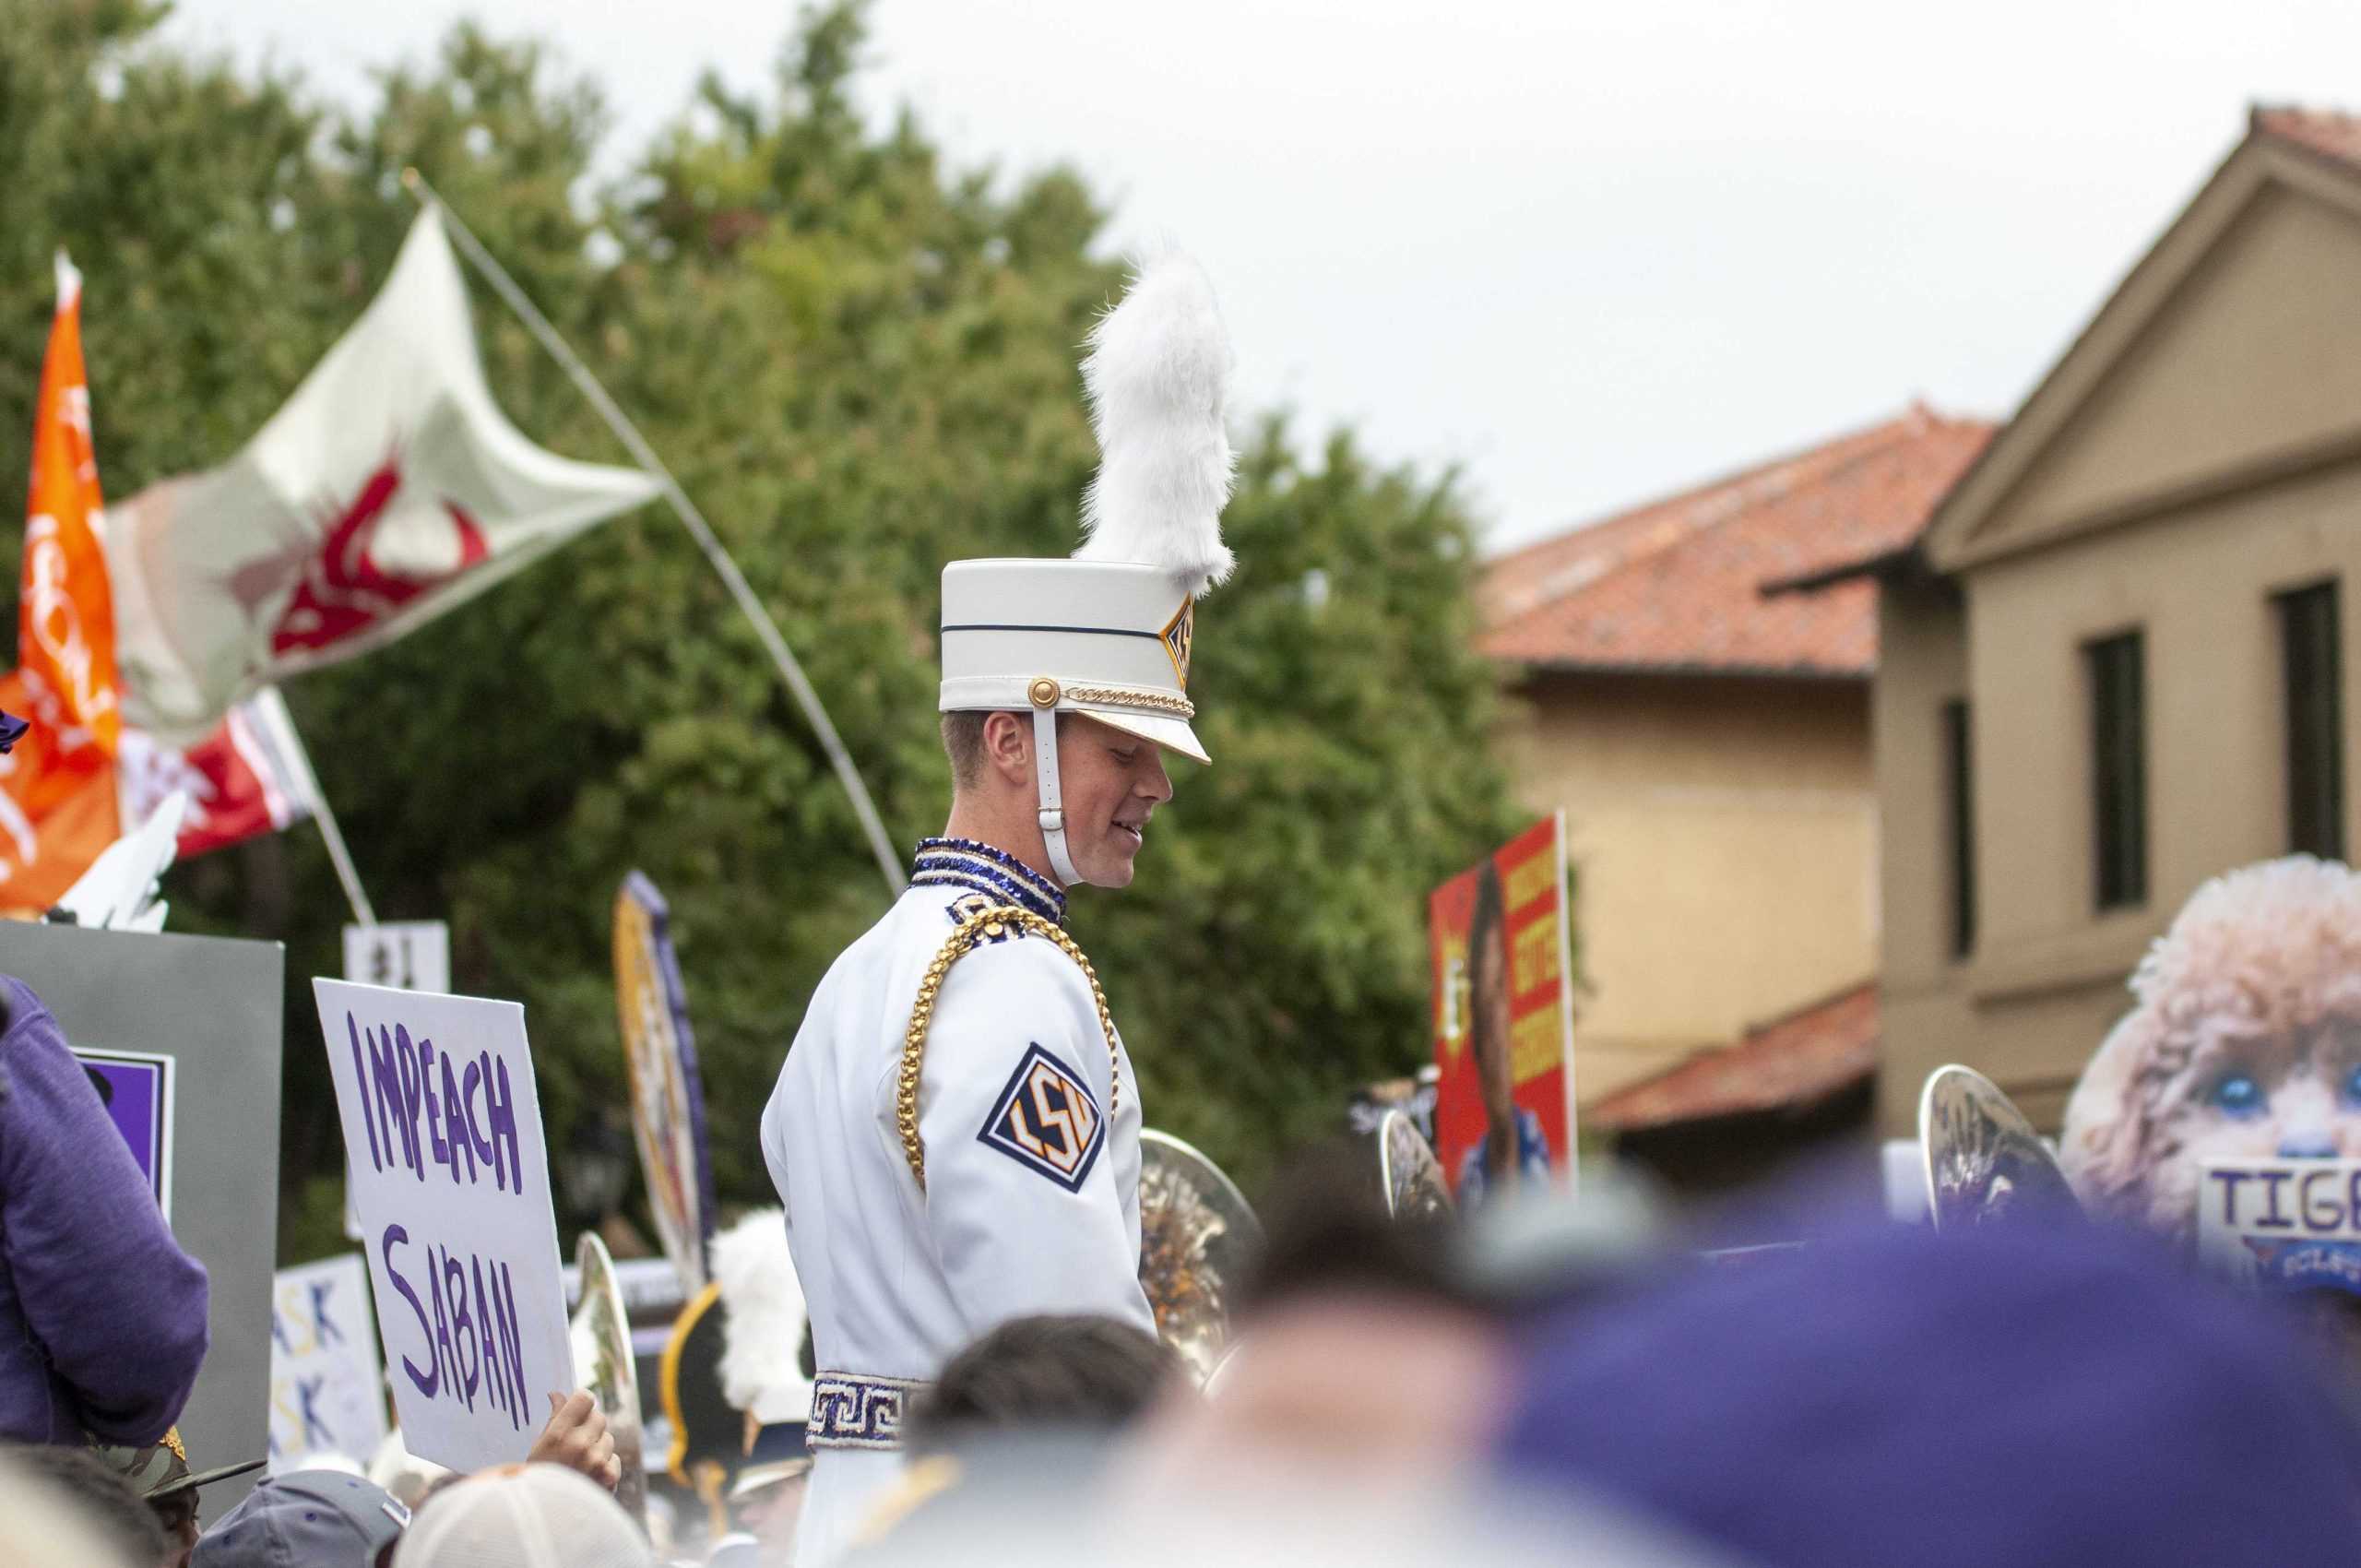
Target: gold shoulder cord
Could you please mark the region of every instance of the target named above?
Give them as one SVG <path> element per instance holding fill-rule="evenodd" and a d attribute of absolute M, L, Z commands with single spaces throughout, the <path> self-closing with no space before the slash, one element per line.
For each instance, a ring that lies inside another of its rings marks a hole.
<path fill-rule="evenodd" d="M 1120 1063 L 1110 1014 L 1094 968 L 1071 935 L 1059 925 L 1032 911 L 1010 905 L 983 909 L 965 917 L 927 968 L 919 986 L 903 1048 L 897 1085 L 897 1125 L 908 1162 L 922 1192 L 926 1185 L 923 1151 L 918 1126 L 918 1098 L 926 1042 L 939 991 L 953 965 L 985 940 L 1003 937 L 1010 925 L 1050 941 L 1075 962 L 1088 984 L 1109 1055 L 1111 1074 L 1108 1116 L 1112 1119 L 1121 1099 Z"/>

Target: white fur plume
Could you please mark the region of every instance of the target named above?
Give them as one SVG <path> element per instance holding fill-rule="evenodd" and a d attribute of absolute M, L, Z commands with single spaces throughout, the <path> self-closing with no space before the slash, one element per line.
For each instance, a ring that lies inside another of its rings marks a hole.
<path fill-rule="evenodd" d="M 1103 461 L 1082 503 L 1086 539 L 1076 559 L 1148 563 L 1169 568 L 1195 594 L 1228 576 L 1235 559 L 1220 539 L 1219 514 L 1230 493 L 1234 465 L 1225 422 L 1226 393 L 1234 357 L 1210 280 L 1195 260 L 1175 250 L 1143 263 L 1123 300 L 1095 327 L 1082 372 Z"/>
<path fill-rule="evenodd" d="M 725 1396 L 737 1408 L 750 1410 L 764 1423 L 807 1420 L 813 1385 L 801 1371 L 801 1350 L 807 1324 L 807 1307 L 789 1254 L 782 1209 L 757 1209 L 713 1239 L 710 1254 L 713 1277 L 718 1282 L 726 1316 L 719 1373 Z"/>

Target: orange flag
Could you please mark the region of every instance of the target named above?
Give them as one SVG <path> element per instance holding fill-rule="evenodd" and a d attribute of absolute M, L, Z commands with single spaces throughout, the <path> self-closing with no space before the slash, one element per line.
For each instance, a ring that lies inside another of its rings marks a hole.
<path fill-rule="evenodd" d="M 0 763 L 0 906 L 40 909 L 52 904 L 120 832 L 113 756 L 120 736 L 120 688 L 116 667 L 112 593 L 101 546 L 102 517 L 79 327 L 79 276 L 61 252 L 57 261 L 58 297 L 37 404 L 20 590 L 18 670 L 0 679 L 0 708 L 32 720 L 32 729 Z"/>
<path fill-rule="evenodd" d="M 119 737 L 120 709 L 113 601 L 101 537 L 102 505 L 92 443 L 90 408 L 79 327 L 80 276 L 61 252 L 57 259 L 57 305 L 39 392 L 20 588 L 18 662 L 35 707 L 32 718 L 54 730 L 62 755 L 72 755 L 89 744 L 112 757 Z"/>

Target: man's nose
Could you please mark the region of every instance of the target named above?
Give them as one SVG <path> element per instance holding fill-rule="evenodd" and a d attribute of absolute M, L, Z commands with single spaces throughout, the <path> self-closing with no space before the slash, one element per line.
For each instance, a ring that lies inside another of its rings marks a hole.
<path fill-rule="evenodd" d="M 1145 774 L 1139 784 L 1139 791 L 1146 798 L 1157 803 L 1168 802 L 1172 798 L 1174 791 L 1159 748 L 1151 754 Z"/>

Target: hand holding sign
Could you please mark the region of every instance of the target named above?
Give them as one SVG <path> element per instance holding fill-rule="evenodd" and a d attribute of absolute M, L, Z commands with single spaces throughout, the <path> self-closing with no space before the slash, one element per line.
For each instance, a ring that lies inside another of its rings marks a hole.
<path fill-rule="evenodd" d="M 315 978 L 314 984 L 346 1143 L 353 1208 L 361 1222 L 383 1345 L 407 1446 L 416 1455 L 463 1471 L 526 1458 L 546 1398 L 574 1384 L 544 1139 L 521 1006 L 512 1003 L 417 993 Z"/>
<path fill-rule="evenodd" d="M 604 1416 L 596 1398 L 587 1390 L 578 1390 L 566 1396 L 550 1396 L 552 1415 L 528 1455 L 528 1462 L 552 1462 L 574 1469 L 612 1491 L 621 1478 L 621 1462 Z"/>

